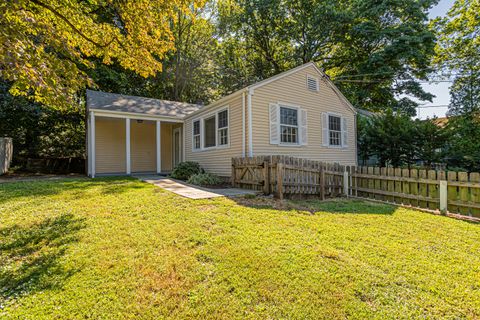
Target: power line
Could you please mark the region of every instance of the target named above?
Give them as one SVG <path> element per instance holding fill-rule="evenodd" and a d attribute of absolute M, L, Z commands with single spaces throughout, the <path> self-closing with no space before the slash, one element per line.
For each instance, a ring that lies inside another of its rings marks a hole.
<path fill-rule="evenodd" d="M 428 105 L 426 106 L 418 106 L 415 108 L 434 108 L 445 107 L 449 107 L 449 105 Z"/>
<path fill-rule="evenodd" d="M 352 78 L 369 76 L 382 75 L 393 75 L 396 73 L 394 72 L 384 72 L 382 73 L 368 73 L 364 74 L 346 75 L 335 77 L 331 80 L 336 81 L 374 81 L 377 79 L 370 79 L 372 80 L 364 79 L 352 79 Z M 466 76 L 471 76 L 471 73 L 461 72 L 455 73 L 449 72 L 451 73 L 441 73 L 437 75 L 438 77 L 442 78 L 450 77 L 455 76 L 453 77 Z M 391 79 L 379 79 L 376 81 L 380 81 L 389 80 Z M 435 80 L 420 80 L 429 82 Z M 408 81 L 408 79 L 402 80 L 404 79 L 399 79 L 403 81 Z M 444 81 L 443 79 L 442 80 L 434 81 L 437 82 Z M 454 81 L 452 80 L 447 80 L 450 81 Z"/>
<path fill-rule="evenodd" d="M 356 83 L 379 83 L 384 82 L 389 80 L 391 79 L 386 79 L 384 80 L 333 80 L 333 82 L 337 82 Z M 453 80 L 431 80 L 427 81 L 423 80 L 422 81 L 408 80 L 399 79 L 396 81 L 414 81 L 418 83 L 428 84 L 431 83 L 443 83 L 441 82 L 450 83 L 455 81 Z"/>

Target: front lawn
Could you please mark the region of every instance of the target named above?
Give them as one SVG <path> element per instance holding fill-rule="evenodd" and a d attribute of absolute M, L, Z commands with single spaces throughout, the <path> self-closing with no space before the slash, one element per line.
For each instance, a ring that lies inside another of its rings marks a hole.
<path fill-rule="evenodd" d="M 42 319 L 47 318 L 76 319 L 95 318 L 123 319 L 194 318 L 248 318 L 267 319 L 290 318 L 359 318 L 480 318 L 480 225 L 405 209 L 359 201 L 299 202 L 281 204 L 255 199 L 232 200 L 228 199 L 189 200 L 131 178 L 106 178 L 0 184 L 0 318 Z"/>

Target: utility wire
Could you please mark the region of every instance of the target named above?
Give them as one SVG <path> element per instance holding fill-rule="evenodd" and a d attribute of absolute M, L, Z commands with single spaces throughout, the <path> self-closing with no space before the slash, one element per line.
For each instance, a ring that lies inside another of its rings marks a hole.
<path fill-rule="evenodd" d="M 370 81 L 367 79 L 354 79 L 352 78 L 380 75 L 384 75 L 388 74 L 393 76 L 394 72 L 386 72 L 384 73 L 369 73 L 365 74 L 347 75 L 335 77 L 331 80 L 336 81 Z M 465 76 L 471 76 L 471 74 L 469 73 L 462 73 L 458 72 L 460 73 L 448 73 L 438 74 L 438 78 L 454 77 Z M 380 81 L 387 80 L 391 80 L 389 79 L 377 79 Z M 373 80 L 377 80 L 375 79 L 370 79 Z M 424 81 L 426 80 L 421 80 Z"/>
<path fill-rule="evenodd" d="M 336 79 L 350 78 L 367 76 L 378 75 L 389 75 L 394 74 L 397 72 L 395 71 L 386 71 L 386 72 L 366 73 L 362 74 L 344 75 L 343 75 L 333 78 Z M 407 70 L 402 73 L 408 72 L 431 71 L 432 73 L 435 69 L 431 67 L 427 68 L 423 68 L 414 70 Z M 471 73 L 463 72 L 459 72 L 455 73 L 451 71 L 448 75 L 458 76 L 459 75 L 471 75 Z M 447 64 L 443 64 L 442 66 L 447 66 Z M 447 75 L 447 73 L 444 74 Z"/>
<path fill-rule="evenodd" d="M 449 107 L 449 105 L 428 105 L 426 106 L 418 106 L 415 108 L 434 108 L 445 107 Z"/>
<path fill-rule="evenodd" d="M 337 82 L 358 83 L 379 83 L 384 82 L 389 80 L 387 79 L 383 80 L 333 80 L 333 82 Z M 418 83 L 425 83 L 423 84 L 432 83 L 440 83 L 444 82 L 449 83 L 454 82 L 454 80 L 431 80 L 427 81 L 423 80 L 422 81 L 408 80 L 399 79 L 396 81 L 414 81 Z"/>

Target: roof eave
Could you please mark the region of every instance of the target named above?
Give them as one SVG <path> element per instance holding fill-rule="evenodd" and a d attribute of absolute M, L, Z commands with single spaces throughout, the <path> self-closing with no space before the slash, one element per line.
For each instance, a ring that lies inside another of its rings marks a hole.
<path fill-rule="evenodd" d="M 88 107 L 88 111 L 92 112 L 97 116 L 102 116 L 116 118 L 128 118 L 142 120 L 162 120 L 166 122 L 172 122 L 183 123 L 185 116 L 181 117 L 175 116 L 155 115 L 139 113 L 108 110 Z"/>

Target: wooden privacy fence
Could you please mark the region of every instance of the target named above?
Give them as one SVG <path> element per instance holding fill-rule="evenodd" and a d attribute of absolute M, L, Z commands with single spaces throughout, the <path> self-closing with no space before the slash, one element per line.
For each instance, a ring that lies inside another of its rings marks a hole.
<path fill-rule="evenodd" d="M 394 168 L 364 167 L 346 166 L 285 156 L 259 156 L 250 158 L 232 158 L 232 185 L 237 187 L 260 190 L 267 194 L 274 194 L 281 199 L 285 196 L 302 195 L 318 196 L 321 200 L 327 197 L 336 197 L 341 195 L 374 200 L 432 210 L 439 210 L 444 213 L 452 213 L 470 217 L 474 220 L 480 220 L 480 173 L 453 172 Z"/>
<path fill-rule="evenodd" d="M 285 156 L 259 156 L 248 158 L 232 158 L 232 185 L 236 187 L 259 190 L 263 191 L 266 194 L 274 194 L 281 199 L 286 195 L 318 195 L 322 200 L 326 197 L 334 197 L 344 193 L 343 181 L 346 168 L 338 164 L 334 164 Z"/>
<path fill-rule="evenodd" d="M 378 200 L 396 204 L 409 205 L 419 208 L 459 214 L 476 218 L 480 218 L 480 173 L 470 173 L 462 172 L 391 168 L 367 167 L 349 167 L 350 195 L 357 197 Z"/>

